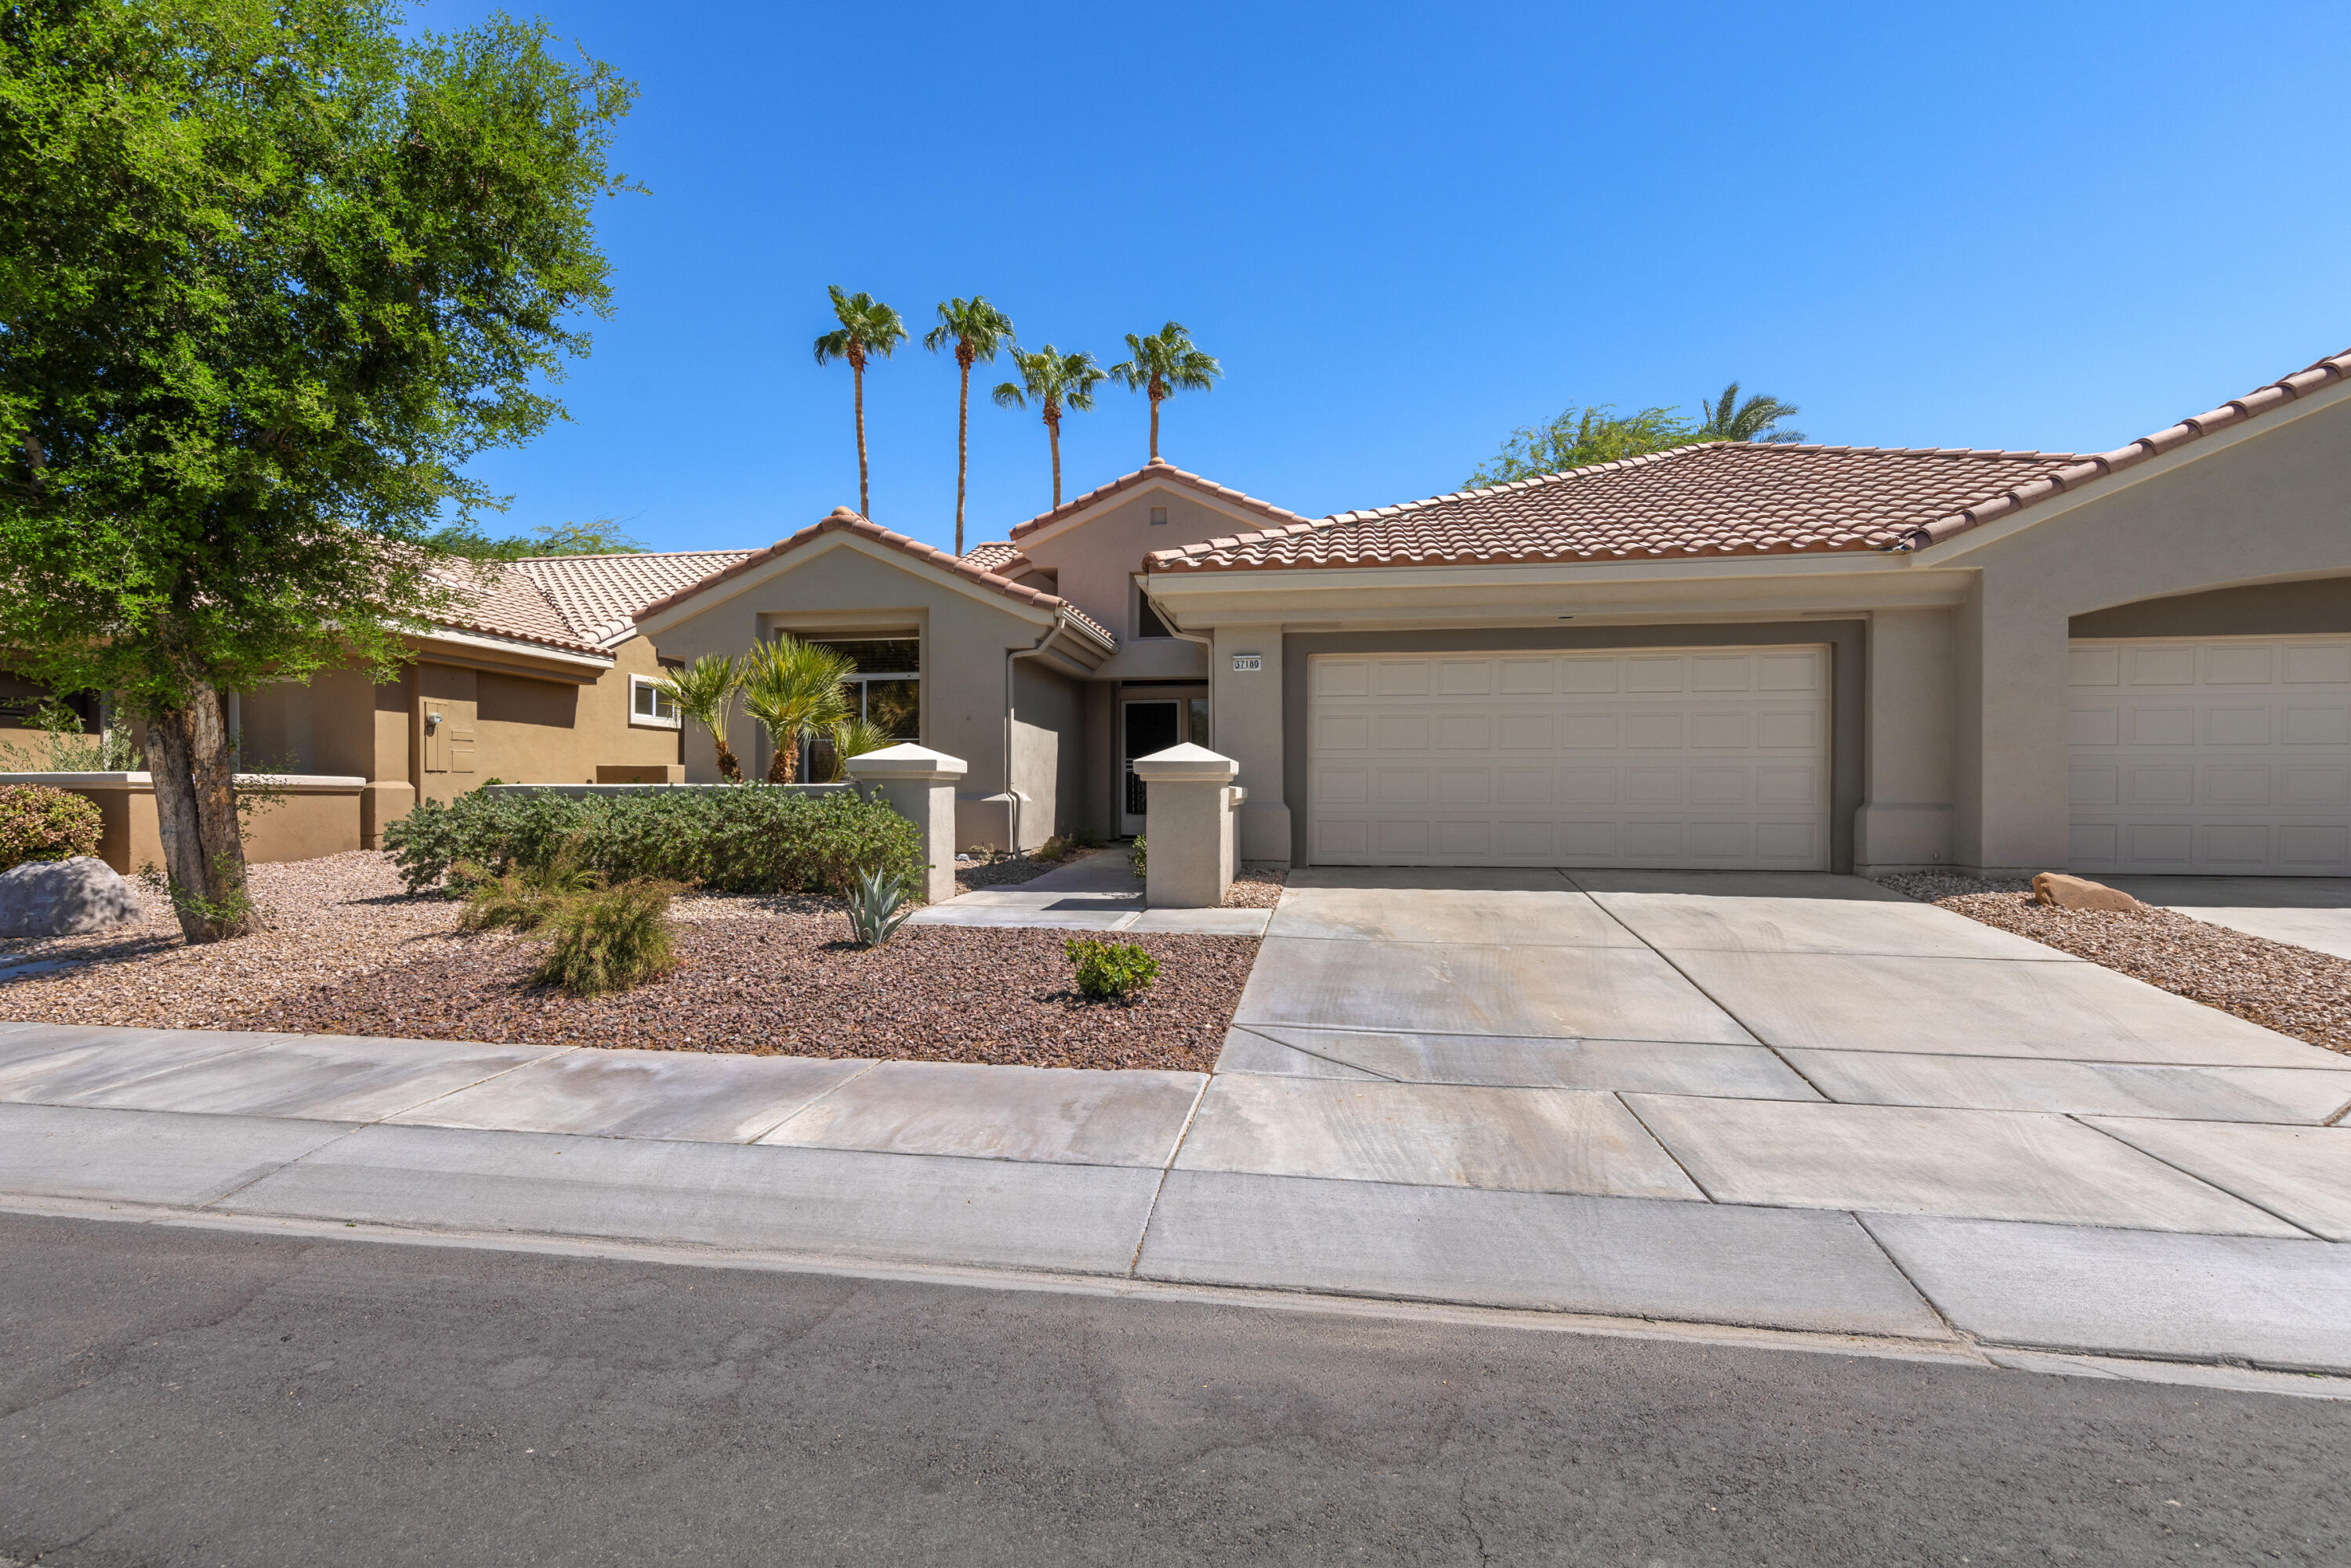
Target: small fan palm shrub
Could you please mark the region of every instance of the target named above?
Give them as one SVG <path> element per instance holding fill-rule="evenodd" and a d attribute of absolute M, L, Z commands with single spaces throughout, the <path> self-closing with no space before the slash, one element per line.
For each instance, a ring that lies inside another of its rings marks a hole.
<path fill-rule="evenodd" d="M 850 888 L 847 900 L 847 913 L 856 946 L 870 949 L 883 945 L 905 923 L 914 907 L 902 877 L 877 869 L 860 873 Z"/>
<path fill-rule="evenodd" d="M 674 924 L 667 913 L 680 884 L 646 877 L 552 900 L 535 935 L 547 945 L 535 977 L 577 995 L 592 996 L 625 989 L 671 972 L 676 966 Z"/>
<path fill-rule="evenodd" d="M 895 743 L 880 726 L 861 718 L 849 718 L 834 726 L 831 732 L 832 754 L 831 782 L 842 782 L 850 778 L 846 764 L 851 758 L 885 748 Z"/>
<path fill-rule="evenodd" d="M 1078 988 L 1087 999 L 1131 1002 L 1156 980 L 1159 966 L 1156 957 L 1139 945 L 1072 937 L 1065 941 L 1065 954 L 1073 966 Z"/>
<path fill-rule="evenodd" d="M 717 767 L 723 782 L 742 782 L 740 765 L 730 748 L 727 733 L 738 698 L 744 674 L 731 655 L 704 654 L 655 684 L 677 706 L 684 717 L 704 727 L 713 737 Z"/>
<path fill-rule="evenodd" d="M 831 730 L 851 718 L 849 697 L 843 683 L 856 670 L 855 661 L 830 647 L 784 635 L 758 645 L 745 654 L 741 687 L 745 706 L 768 728 L 773 751 L 766 778 L 770 785 L 794 782 L 803 732 Z"/>

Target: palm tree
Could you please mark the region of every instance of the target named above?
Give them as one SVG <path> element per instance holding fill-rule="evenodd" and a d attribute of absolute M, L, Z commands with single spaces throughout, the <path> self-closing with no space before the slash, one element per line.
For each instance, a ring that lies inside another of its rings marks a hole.
<path fill-rule="evenodd" d="M 958 418 L 958 470 L 954 551 L 959 558 L 964 552 L 968 409 L 971 372 L 974 363 L 992 361 L 1000 350 L 1013 347 L 1014 327 L 1010 319 L 979 295 L 967 299 L 954 298 L 936 306 L 938 323 L 925 336 L 925 346 L 934 353 L 952 344 L 960 379 Z"/>
<path fill-rule="evenodd" d="M 745 655 L 742 685 L 745 706 L 767 727 L 773 750 L 766 778 L 769 784 L 789 784 L 797 771 L 801 734 L 807 731 L 829 731 L 851 716 L 851 705 L 842 683 L 856 668 L 854 661 L 832 648 L 784 635 L 756 646 Z"/>
<path fill-rule="evenodd" d="M 863 292 L 846 294 L 835 285 L 828 289 L 840 328 L 819 337 L 814 342 L 815 361 L 820 366 L 834 359 L 845 359 L 852 368 L 854 386 L 855 423 L 860 476 L 860 516 L 871 517 L 866 436 L 862 405 L 862 377 L 870 357 L 888 358 L 908 333 L 897 311 Z"/>
<path fill-rule="evenodd" d="M 1141 337 L 1129 333 L 1125 338 L 1131 359 L 1111 367 L 1110 374 L 1130 389 L 1144 391 L 1150 404 L 1150 458 L 1158 460 L 1160 404 L 1179 390 L 1210 391 L 1210 380 L 1222 374 L 1218 361 L 1193 344 L 1184 326 L 1169 320 L 1157 334 Z"/>
<path fill-rule="evenodd" d="M 727 734 L 744 676 L 732 656 L 706 653 L 655 683 L 684 716 L 708 730 L 716 745 L 717 768 L 724 782 L 742 783 L 743 776 L 737 760 L 730 749 Z"/>
<path fill-rule="evenodd" d="M 844 781 L 850 777 L 846 765 L 851 758 L 884 748 L 893 744 L 892 737 L 881 727 L 864 719 L 852 716 L 834 726 L 831 736 L 833 752 L 831 782 Z"/>
<path fill-rule="evenodd" d="M 1751 395 L 1742 403 L 1739 402 L 1740 383 L 1732 382 L 1713 404 L 1701 399 L 1700 413 L 1706 417 L 1696 436 L 1702 441 L 1754 442 L 1764 444 L 1795 444 L 1806 440 L 1803 432 L 1771 428 L 1781 420 L 1795 417 L 1801 410 L 1767 394 Z"/>
<path fill-rule="evenodd" d="M 1064 355 L 1049 344 L 1032 352 L 1014 347 L 1008 351 L 1023 380 L 1000 383 L 993 392 L 993 402 L 1003 407 L 1024 407 L 1030 397 L 1040 406 L 1042 421 L 1049 433 L 1052 471 L 1052 506 L 1058 509 L 1061 499 L 1061 468 L 1059 453 L 1059 431 L 1063 410 L 1084 412 L 1093 409 L 1093 389 L 1106 376 L 1090 353 L 1076 350 Z"/>

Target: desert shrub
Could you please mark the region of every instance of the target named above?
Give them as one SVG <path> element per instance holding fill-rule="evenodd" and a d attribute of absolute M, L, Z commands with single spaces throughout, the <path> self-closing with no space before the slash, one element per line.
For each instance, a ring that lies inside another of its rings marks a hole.
<path fill-rule="evenodd" d="M 844 790 L 811 795 L 789 788 L 746 785 L 616 796 L 570 796 L 523 790 L 473 791 L 446 805 L 423 801 L 386 831 L 386 839 L 412 891 L 434 885 L 459 862 L 474 862 L 496 876 L 517 866 L 545 865 L 568 846 L 580 867 L 616 883 L 650 877 L 733 893 L 844 892 L 861 869 L 873 869 L 897 879 L 915 879 L 924 868 L 919 830 L 884 802 Z"/>
<path fill-rule="evenodd" d="M 1065 941 L 1065 953 L 1074 967 L 1076 981 L 1081 993 L 1090 999 L 1129 1001 L 1156 980 L 1159 967 L 1156 957 L 1140 946 L 1075 937 Z"/>
<path fill-rule="evenodd" d="M 848 915 L 853 939 L 860 947 L 873 948 L 887 941 L 912 914 L 914 906 L 905 882 L 877 870 L 859 873 L 848 892 Z"/>
<path fill-rule="evenodd" d="M 598 890 L 604 881 L 600 873 L 582 870 L 569 851 L 559 851 L 550 861 L 536 865 L 517 865 L 496 875 L 470 862 L 451 867 L 450 881 L 465 891 L 466 902 L 458 920 L 461 928 L 470 931 L 507 928 L 528 934 L 544 925 L 562 901 Z"/>
<path fill-rule="evenodd" d="M 98 804 L 83 796 L 46 785 L 22 784 L 0 786 L 0 871 L 27 862 L 61 860 L 97 854 L 104 822 Z"/>
<path fill-rule="evenodd" d="M 535 934 L 547 946 L 536 977 L 578 995 L 591 996 L 623 989 L 666 974 L 675 967 L 674 926 L 667 913 L 679 884 L 662 879 L 642 878 L 549 900 Z"/>
<path fill-rule="evenodd" d="M 1145 835 L 1137 834 L 1133 841 L 1130 856 L 1134 875 L 1139 879 L 1147 879 L 1147 843 Z"/>

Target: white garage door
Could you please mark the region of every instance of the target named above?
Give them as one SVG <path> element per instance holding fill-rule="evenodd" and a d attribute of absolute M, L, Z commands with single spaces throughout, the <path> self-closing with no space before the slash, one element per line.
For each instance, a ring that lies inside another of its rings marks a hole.
<path fill-rule="evenodd" d="M 1316 863 L 1825 869 L 1828 862 L 1830 686 L 1827 649 L 1799 646 L 1544 653 L 1314 656 L 1310 662 L 1310 845 Z"/>
<path fill-rule="evenodd" d="M 2098 872 L 2341 875 L 2351 873 L 2351 636 L 2306 638 L 2075 642 L 2071 649 L 2069 734 L 2071 858 L 2074 870 Z"/>

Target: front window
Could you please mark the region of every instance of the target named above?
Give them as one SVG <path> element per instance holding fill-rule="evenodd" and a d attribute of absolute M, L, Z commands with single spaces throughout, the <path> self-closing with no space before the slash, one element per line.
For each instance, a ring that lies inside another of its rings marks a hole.
<path fill-rule="evenodd" d="M 679 711 L 673 698 L 651 677 L 634 674 L 631 678 L 631 725 L 637 727 L 676 728 L 681 725 Z"/>
<path fill-rule="evenodd" d="M 851 716 L 876 727 L 890 744 L 920 739 L 920 640 L 915 637 L 886 637 L 883 638 L 814 640 L 852 660 L 857 667 L 846 683 Z M 830 737 L 812 736 L 802 748 L 801 782 L 831 781 L 835 769 L 834 747 Z"/>

